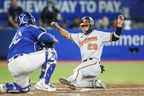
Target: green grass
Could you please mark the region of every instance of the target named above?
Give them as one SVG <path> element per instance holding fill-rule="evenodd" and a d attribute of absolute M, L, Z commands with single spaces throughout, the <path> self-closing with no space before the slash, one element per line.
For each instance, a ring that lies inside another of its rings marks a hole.
<path fill-rule="evenodd" d="M 12 79 L 11 75 L 10 74 L 7 69 L 8 68 L 3 67 L 5 68 L 0 68 L 0 83 L 3 82 L 7 81 L 11 81 Z"/>
<path fill-rule="evenodd" d="M 105 64 L 106 71 L 100 76 L 102 80 L 109 84 L 144 84 L 144 64 Z M 76 65 L 66 64 L 58 64 L 55 72 L 54 73 L 52 80 L 55 82 L 58 82 L 58 78 L 63 77 L 67 77 L 71 74 L 73 69 Z M 12 77 L 11 77 L 9 72 L 8 72 L 7 68 L 3 67 L 5 68 L 0 68 L 0 83 L 7 81 L 11 81 L 12 79 Z M 36 71 L 32 73 L 31 77 L 33 82 L 36 82 L 38 80 L 38 76 L 39 72 L 37 71 Z"/>
<path fill-rule="evenodd" d="M 144 84 L 144 64 L 106 64 L 105 66 L 106 68 L 106 72 L 101 76 L 104 81 L 111 84 L 111 83 L 122 84 L 120 83 L 125 84 Z"/>

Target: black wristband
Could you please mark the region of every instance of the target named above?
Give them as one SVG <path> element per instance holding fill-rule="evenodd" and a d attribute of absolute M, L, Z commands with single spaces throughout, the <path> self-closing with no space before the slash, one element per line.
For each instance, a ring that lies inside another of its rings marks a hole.
<path fill-rule="evenodd" d="M 120 39 L 119 38 L 122 32 L 122 28 L 118 27 L 117 26 L 116 30 L 112 35 L 112 41 L 116 41 Z"/>
<path fill-rule="evenodd" d="M 121 27 L 117 27 L 115 33 L 116 35 L 120 36 L 122 31 L 122 28 Z"/>

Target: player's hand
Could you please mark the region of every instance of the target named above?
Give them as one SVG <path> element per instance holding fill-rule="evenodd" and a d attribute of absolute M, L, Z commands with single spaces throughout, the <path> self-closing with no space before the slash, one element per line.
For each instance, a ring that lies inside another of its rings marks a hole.
<path fill-rule="evenodd" d="M 58 23 L 53 21 L 52 23 L 51 21 L 51 26 L 54 26 L 55 27 L 59 25 Z"/>
<path fill-rule="evenodd" d="M 57 43 L 58 43 L 58 41 L 55 37 L 54 39 L 54 42 Z"/>
<path fill-rule="evenodd" d="M 125 19 L 123 15 L 119 15 L 116 21 L 116 27 L 123 27 Z"/>
<path fill-rule="evenodd" d="M 52 26 L 60 30 L 62 30 L 62 28 L 58 23 L 53 21 L 52 23 L 51 21 L 51 26 Z"/>

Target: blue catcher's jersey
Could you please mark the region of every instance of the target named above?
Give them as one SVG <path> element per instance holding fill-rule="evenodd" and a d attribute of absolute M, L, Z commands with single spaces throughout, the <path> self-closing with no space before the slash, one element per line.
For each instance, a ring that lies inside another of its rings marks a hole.
<path fill-rule="evenodd" d="M 8 59 L 18 54 L 27 53 L 29 53 L 34 52 L 38 50 L 38 40 L 40 36 L 45 32 L 41 31 L 40 27 L 33 25 L 26 25 L 21 27 L 17 30 L 17 31 L 10 45 L 9 46 L 9 50 L 7 59 Z"/>

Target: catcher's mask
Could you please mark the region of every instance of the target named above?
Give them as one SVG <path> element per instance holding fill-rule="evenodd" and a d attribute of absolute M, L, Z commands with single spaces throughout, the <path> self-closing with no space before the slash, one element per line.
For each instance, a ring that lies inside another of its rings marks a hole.
<path fill-rule="evenodd" d="M 95 22 L 93 18 L 88 16 L 86 16 L 82 18 L 81 21 L 80 26 L 82 30 L 85 34 L 87 34 L 91 32 L 94 28 L 95 24 L 94 22 Z M 88 28 L 85 30 L 83 30 L 84 28 Z"/>
<path fill-rule="evenodd" d="M 28 12 L 23 12 L 18 16 L 17 21 L 18 25 L 21 26 L 25 25 L 26 24 L 35 24 L 35 19 L 33 15 L 32 17 L 32 14 Z"/>

